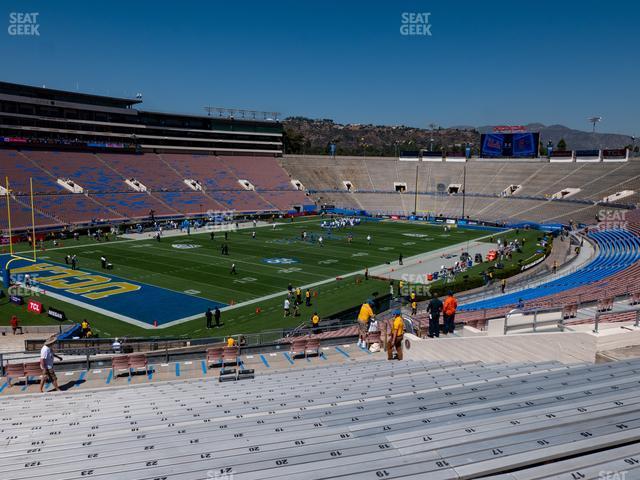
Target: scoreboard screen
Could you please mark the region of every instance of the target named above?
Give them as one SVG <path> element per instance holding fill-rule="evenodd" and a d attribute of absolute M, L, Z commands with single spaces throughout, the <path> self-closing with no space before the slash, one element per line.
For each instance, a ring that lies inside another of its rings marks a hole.
<path fill-rule="evenodd" d="M 539 133 L 530 133 L 490 133 L 481 135 L 481 157 L 535 157 L 538 153 Z"/>

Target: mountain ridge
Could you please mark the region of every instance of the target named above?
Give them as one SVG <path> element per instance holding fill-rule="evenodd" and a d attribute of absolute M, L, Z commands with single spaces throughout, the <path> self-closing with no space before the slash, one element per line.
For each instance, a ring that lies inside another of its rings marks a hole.
<path fill-rule="evenodd" d="M 402 151 L 413 151 L 423 149 L 437 151 L 462 152 L 468 143 L 476 154 L 480 141 L 480 134 L 493 132 L 494 125 L 473 126 L 463 125 L 448 127 L 419 128 L 401 125 L 345 124 L 337 123 L 330 119 L 312 119 L 304 117 L 290 117 L 283 120 L 285 153 L 304 154 L 328 154 L 330 143 L 335 143 L 338 155 L 357 155 L 396 156 Z M 548 125 L 532 122 L 524 125 L 529 131 L 539 132 L 541 144 L 545 147 L 549 141 L 556 148 L 560 140 L 564 140 L 567 150 L 606 149 L 621 148 L 633 145 L 632 137 L 624 134 L 592 132 L 573 129 L 560 124 Z M 636 141 L 634 145 L 637 153 L 640 142 Z"/>

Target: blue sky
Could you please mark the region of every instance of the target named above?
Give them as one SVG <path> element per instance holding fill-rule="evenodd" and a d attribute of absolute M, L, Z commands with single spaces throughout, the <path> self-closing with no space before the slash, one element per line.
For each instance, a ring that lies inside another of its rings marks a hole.
<path fill-rule="evenodd" d="M 57 1 L 5 0 L 0 5 L 1 80 L 127 97 L 143 92 L 145 108 L 202 114 L 204 105 L 266 110 L 353 123 L 402 124 L 423 127 L 432 122 L 443 126 L 530 123 L 560 124 L 588 130 L 587 117 L 598 114 L 604 118 L 598 130 L 640 135 L 640 58 L 639 2 L 555 1 L 519 2 L 441 1 L 191 1 Z M 400 34 L 402 12 L 430 12 L 431 36 L 404 36 Z M 39 36 L 9 36 L 10 12 L 38 12 Z"/>

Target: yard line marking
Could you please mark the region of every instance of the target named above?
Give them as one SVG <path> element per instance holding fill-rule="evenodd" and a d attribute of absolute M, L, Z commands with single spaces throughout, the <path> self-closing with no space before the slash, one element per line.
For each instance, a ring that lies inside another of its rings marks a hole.
<path fill-rule="evenodd" d="M 139 321 L 129 317 L 95 307 L 91 306 L 92 309 L 113 318 L 147 329 L 156 328 L 146 323 Z M 286 294 L 286 290 L 260 297 L 255 297 L 240 303 L 221 308 L 222 312 L 223 311 L 250 305 Z M 405 259 L 408 261 L 415 259 L 433 256 L 443 251 L 454 251 L 462 244 L 469 244 L 469 240 L 453 245 L 449 245 L 436 250 L 420 253 Z M 131 242 L 151 242 L 149 238 L 143 236 L 144 234 L 140 238 L 132 239 L 130 237 L 123 241 L 121 236 L 109 246 L 123 251 L 125 247 L 129 247 L 129 245 L 119 245 Z M 163 324 L 159 328 L 171 327 L 178 324 L 202 318 L 203 314 L 197 314 L 192 316 L 179 319 Z M 89 308 L 88 305 L 65 296 L 59 296 L 52 292 L 48 292 L 54 298 L 58 298 L 65 302 Z M 331 275 L 323 280 L 312 284 L 300 286 L 302 288 L 311 288 L 335 281 L 335 277 Z M 313 218 L 291 224 L 291 228 L 298 229 L 303 223 L 319 223 L 319 219 Z M 74 249 L 88 247 L 96 248 L 94 244 L 85 244 L 87 245 L 51 248 L 50 250 L 62 250 L 70 248 Z M 344 248 L 336 245 L 333 249 L 329 244 L 325 248 L 325 252 L 329 252 L 333 250 L 338 251 L 342 254 L 345 254 Z M 339 276 L 344 279 L 356 275 L 361 275 L 363 270 L 342 274 Z M 496 234 L 496 232 L 491 232 L 484 236 L 474 238 L 473 242 L 478 242 L 491 236 Z M 266 267 L 261 263 L 235 259 L 236 262 L 248 263 L 255 266 Z M 165 248 L 153 247 L 154 243 L 149 243 L 150 248 L 163 251 L 166 255 L 157 255 L 160 257 L 167 257 Z M 301 245 L 308 251 L 315 251 L 316 245 Z M 378 267 L 386 269 L 386 264 L 382 263 L 380 265 L 372 267 L 370 273 L 376 273 L 372 270 Z M 206 255 L 213 260 L 211 256 L 206 254 L 190 252 L 189 255 Z M 204 236 L 207 232 L 194 232 L 195 236 Z M 406 223 L 412 225 L 419 225 L 419 222 L 396 222 L 399 223 Z M 383 261 L 383 256 L 372 255 L 377 260 Z M 286 230 L 290 224 L 283 223 L 282 226 Z M 183 233 L 174 236 L 177 237 L 187 237 Z M 163 287 L 158 287 L 170 291 L 178 291 Z M 253 227 L 245 225 L 242 228 L 248 229 Z M 506 233 L 510 230 L 504 230 L 499 233 Z M 138 283 L 145 283 L 140 280 L 134 280 Z M 430 225 L 430 227 L 437 228 L 437 227 Z M 266 228 L 271 224 L 266 224 Z M 279 267 L 274 265 L 274 269 Z M 29 253 L 25 251 L 20 253 Z"/>
<path fill-rule="evenodd" d="M 149 365 L 148 368 L 147 377 L 150 382 L 153 378 L 154 369 L 154 365 Z"/>
<path fill-rule="evenodd" d="M 283 354 L 289 363 L 292 365 L 295 363 L 288 353 L 284 352 L 283 353 Z"/>
<path fill-rule="evenodd" d="M 176 377 L 179 377 L 180 375 L 180 364 L 181 363 L 177 362 L 175 364 L 175 371 Z"/>
<path fill-rule="evenodd" d="M 247 300 L 243 302 L 225 307 L 221 310 L 228 310 L 248 305 L 279 296 L 287 292 L 283 291 L 260 297 Z M 148 329 L 155 328 L 144 322 L 140 322 L 136 320 L 110 312 L 101 312 L 111 317 Z M 185 322 L 201 318 L 202 314 L 197 314 L 190 317 L 187 317 L 163 324 L 160 328 L 170 327 Z M 333 274 L 326 279 L 316 283 L 303 286 L 301 288 L 309 288 L 335 281 L 334 280 Z M 415 255 L 416 258 L 421 258 L 425 255 L 433 255 L 440 250 L 425 252 Z M 298 222 L 291 227 L 298 228 L 301 223 L 317 223 L 319 219 L 312 219 L 308 221 Z M 357 271 L 340 275 L 344 278 L 364 273 L 362 271 Z M 261 263 L 235 259 L 237 261 L 263 267 L 266 266 Z M 117 244 L 132 241 L 141 241 L 139 240 L 119 240 L 118 242 L 114 242 L 113 247 L 120 248 Z M 495 231 L 483 237 L 479 237 L 474 240 L 477 241 L 495 234 Z M 447 250 L 455 250 L 456 245 L 442 247 Z M 190 252 L 190 255 L 210 255 Z M 157 247 L 150 247 L 155 249 L 165 251 L 165 249 Z M 63 300 L 69 302 L 69 300 L 66 296 Z M 304 246 L 310 249 L 314 246 Z M 61 247 L 64 248 L 77 248 L 75 247 Z M 148 239 L 142 239 L 142 241 L 148 241 Z M 406 258 L 410 260 L 414 256 Z M 382 263 L 379 267 L 385 267 Z M 138 283 L 145 283 L 137 280 Z M 285 228 L 288 226 L 283 224 Z M 166 255 L 158 255 L 162 257 Z M 275 265 L 274 268 L 279 268 Z"/>
<path fill-rule="evenodd" d="M 205 360 L 201 360 L 201 368 L 204 376 L 205 375 L 207 374 L 207 366 Z"/>
<path fill-rule="evenodd" d="M 268 368 L 270 368 L 270 367 L 269 363 L 268 363 L 266 358 L 261 353 L 260 357 L 264 365 Z M 0 391 L 1 393 L 1 389 Z"/>
<path fill-rule="evenodd" d="M 106 380 L 106 384 L 109 384 L 111 381 L 113 377 L 113 370 L 112 368 L 109 372 L 108 376 Z"/>
<path fill-rule="evenodd" d="M 348 358 L 350 357 L 350 355 L 339 347 L 335 347 L 336 350 L 343 355 Z"/>
<path fill-rule="evenodd" d="M 9 385 L 8 381 L 4 381 L 6 382 L 0 387 L 0 392 L 1 394 L 3 390 Z"/>
<path fill-rule="evenodd" d="M 319 356 L 324 360 L 327 360 L 327 357 L 324 352 L 321 352 Z"/>

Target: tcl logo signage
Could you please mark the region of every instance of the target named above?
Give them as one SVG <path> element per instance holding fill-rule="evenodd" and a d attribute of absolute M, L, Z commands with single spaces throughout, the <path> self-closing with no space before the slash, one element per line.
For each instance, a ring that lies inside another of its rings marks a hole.
<path fill-rule="evenodd" d="M 27 308 L 27 310 L 34 313 L 41 314 L 43 310 L 42 304 L 39 302 L 33 300 L 29 300 Z"/>

